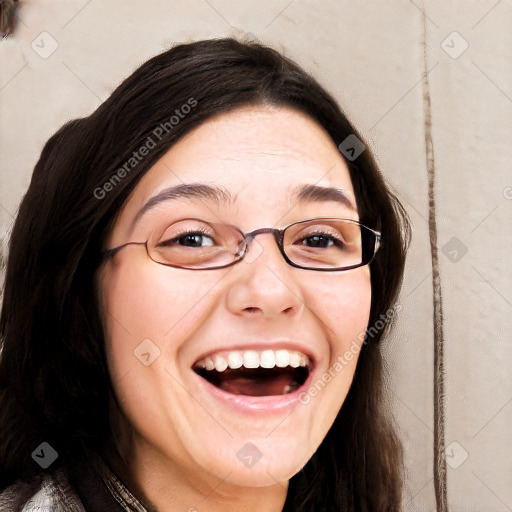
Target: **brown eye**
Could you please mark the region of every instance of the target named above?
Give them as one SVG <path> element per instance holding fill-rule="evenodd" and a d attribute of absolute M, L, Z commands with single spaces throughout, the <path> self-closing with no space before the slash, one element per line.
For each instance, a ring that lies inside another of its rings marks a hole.
<path fill-rule="evenodd" d="M 340 239 L 329 234 L 320 232 L 318 233 L 311 234 L 305 237 L 300 241 L 302 244 L 312 248 L 328 248 L 334 246 L 341 248 L 345 247 L 345 243 Z"/>
<path fill-rule="evenodd" d="M 177 235 L 171 239 L 166 240 L 158 244 L 158 246 L 180 245 L 187 247 L 196 247 L 213 246 L 214 244 L 213 240 L 206 231 L 198 230 L 191 230 L 184 233 Z M 207 241 L 204 245 L 201 242 Z"/>

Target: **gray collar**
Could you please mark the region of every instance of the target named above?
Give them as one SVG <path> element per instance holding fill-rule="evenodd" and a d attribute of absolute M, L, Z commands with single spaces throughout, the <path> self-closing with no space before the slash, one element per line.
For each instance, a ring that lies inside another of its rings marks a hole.
<path fill-rule="evenodd" d="M 95 453 L 91 453 L 90 456 L 90 461 L 110 494 L 117 503 L 127 512 L 157 512 L 156 508 L 143 505 L 139 499 L 131 492 L 119 477 L 115 474 L 101 457 Z"/>

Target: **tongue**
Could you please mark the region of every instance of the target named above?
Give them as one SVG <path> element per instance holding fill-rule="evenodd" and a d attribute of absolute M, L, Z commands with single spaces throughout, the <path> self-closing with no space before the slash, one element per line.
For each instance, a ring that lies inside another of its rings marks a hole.
<path fill-rule="evenodd" d="M 301 383 L 297 381 L 295 369 L 290 368 L 259 369 L 240 369 L 236 370 L 228 369 L 221 373 L 214 371 L 208 373 L 208 380 L 220 388 L 233 394 L 240 395 L 258 396 L 281 395 L 290 393 L 300 387 Z"/>
<path fill-rule="evenodd" d="M 238 378 L 231 380 L 221 381 L 219 388 L 234 394 L 256 396 L 280 395 L 289 393 L 298 388 L 298 384 L 294 384 L 287 376 L 279 376 L 272 379 L 264 380 Z"/>

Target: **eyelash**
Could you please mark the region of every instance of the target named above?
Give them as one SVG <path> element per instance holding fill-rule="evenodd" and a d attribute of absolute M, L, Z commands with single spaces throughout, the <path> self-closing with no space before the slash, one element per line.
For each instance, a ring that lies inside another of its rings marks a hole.
<path fill-rule="evenodd" d="M 196 235 L 207 236 L 213 240 L 212 234 L 205 229 L 199 228 L 193 228 L 186 230 L 179 233 L 169 240 L 165 240 L 159 243 L 159 246 L 163 246 L 170 245 L 174 242 L 184 237 L 191 235 Z"/>

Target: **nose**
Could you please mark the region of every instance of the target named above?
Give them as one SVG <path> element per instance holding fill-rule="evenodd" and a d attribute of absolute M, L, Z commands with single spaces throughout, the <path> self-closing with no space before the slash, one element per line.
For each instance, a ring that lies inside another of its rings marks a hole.
<path fill-rule="evenodd" d="M 300 313 L 304 306 L 304 301 L 298 278 L 299 269 L 295 269 L 287 263 L 280 251 L 273 233 L 269 231 L 259 233 L 256 241 L 252 236 L 248 240 L 248 246 L 243 260 L 238 263 L 232 273 L 233 279 L 230 284 L 227 299 L 228 308 L 234 313 L 238 314 L 259 312 L 263 317 L 274 317 L 286 312 L 286 317 Z"/>

